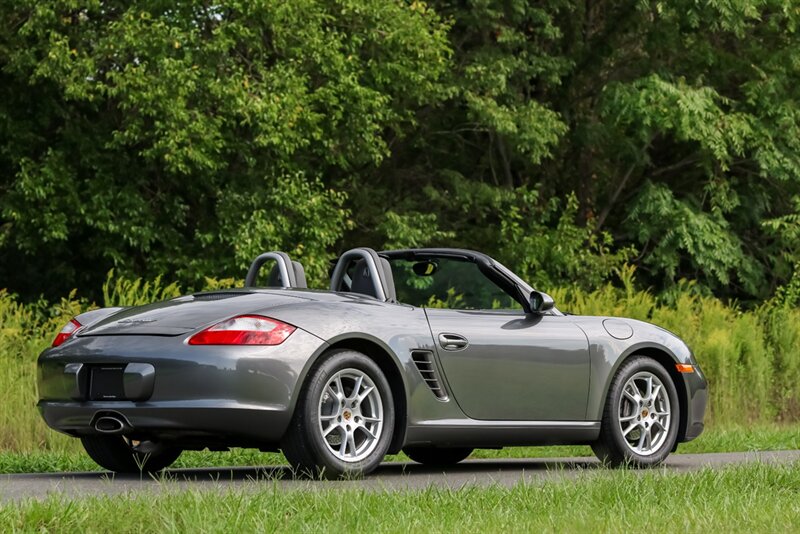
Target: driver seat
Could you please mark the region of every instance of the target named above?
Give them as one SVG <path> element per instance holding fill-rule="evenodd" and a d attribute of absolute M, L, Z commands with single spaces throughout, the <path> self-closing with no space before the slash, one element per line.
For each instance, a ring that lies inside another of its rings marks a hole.
<path fill-rule="evenodd" d="M 379 298 L 376 292 L 367 263 L 363 259 L 356 262 L 350 285 L 350 292 L 368 295 L 374 298 Z M 391 268 L 389 261 L 384 258 L 379 257 L 379 267 L 382 271 L 383 276 L 384 290 L 388 301 L 392 302 L 396 302 L 396 293 Z"/>

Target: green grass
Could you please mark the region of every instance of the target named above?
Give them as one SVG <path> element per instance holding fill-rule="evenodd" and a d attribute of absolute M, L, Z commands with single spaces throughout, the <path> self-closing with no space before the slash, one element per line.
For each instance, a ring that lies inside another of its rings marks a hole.
<path fill-rule="evenodd" d="M 147 494 L 107 497 L 86 497 L 72 500 L 56 495 L 45 500 L 0 505 L 0 523 L 5 531 L 104 532 L 410 532 L 730 532 L 791 532 L 800 524 L 800 465 L 778 466 L 755 464 L 678 474 L 672 472 L 613 470 L 578 475 L 578 481 L 568 479 L 521 483 L 512 488 L 468 486 L 457 490 L 430 488 L 420 491 L 373 491 L 339 486 L 311 491 L 291 490 L 271 481 L 250 484 L 248 488 L 232 490 L 213 489 L 180 491 L 168 481 L 162 482 L 159 499 Z"/>
<path fill-rule="evenodd" d="M 679 446 L 678 453 L 732 452 L 764 450 L 786 450 L 800 448 L 800 425 L 789 426 L 781 425 L 763 425 L 758 427 L 735 427 L 711 429 L 696 440 Z M 0 452 L 0 473 L 91 471 L 101 470 L 80 449 L 65 451 Z M 229 452 L 185 451 L 173 467 L 186 468 L 283 465 L 287 462 L 280 453 L 262 453 L 254 449 L 234 449 Z M 511 447 L 499 450 L 483 449 L 476 450 L 470 458 L 538 458 L 584 456 L 594 456 L 589 446 L 546 446 L 542 447 Z M 404 454 L 387 456 L 386 461 L 410 461 Z"/>

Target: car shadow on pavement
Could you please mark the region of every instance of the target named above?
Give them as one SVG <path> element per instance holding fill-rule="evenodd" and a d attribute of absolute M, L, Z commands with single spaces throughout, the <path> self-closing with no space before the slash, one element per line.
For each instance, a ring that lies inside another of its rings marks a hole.
<path fill-rule="evenodd" d="M 451 466 L 429 466 L 413 463 L 390 462 L 382 464 L 371 474 L 361 478 L 372 479 L 451 475 L 456 477 L 489 475 L 493 473 L 516 472 L 576 472 L 601 469 L 600 463 L 587 459 L 562 459 L 538 458 L 536 459 L 492 459 L 470 460 Z M 77 472 L 12 475 L 18 477 L 57 480 L 64 479 L 151 482 L 169 481 L 202 483 L 207 482 L 276 481 L 308 480 L 308 477 L 297 476 L 290 466 L 184 468 L 170 469 L 154 474 L 117 474 L 109 472 Z"/>

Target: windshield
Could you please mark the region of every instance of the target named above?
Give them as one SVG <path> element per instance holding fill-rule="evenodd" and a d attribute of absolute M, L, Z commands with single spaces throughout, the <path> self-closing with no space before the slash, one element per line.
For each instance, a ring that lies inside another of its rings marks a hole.
<path fill-rule="evenodd" d="M 411 260 L 396 258 L 389 259 L 393 274 L 398 301 L 420 307 L 460 309 L 507 309 L 518 310 L 522 309 L 521 305 L 482 273 L 475 263 L 459 258 L 438 257 L 429 259 Z"/>

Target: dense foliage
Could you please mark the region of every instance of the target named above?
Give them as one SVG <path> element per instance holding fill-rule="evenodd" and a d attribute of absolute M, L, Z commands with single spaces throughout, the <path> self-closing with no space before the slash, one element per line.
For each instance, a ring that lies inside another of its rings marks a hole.
<path fill-rule="evenodd" d="M 28 298 L 61 296 L 74 287 L 99 287 L 107 270 L 152 277 L 164 273 L 199 288 L 204 276 L 241 276 L 247 261 L 260 250 L 283 249 L 304 262 L 317 285 L 323 282 L 327 259 L 349 246 L 455 245 L 485 250 L 544 287 L 575 282 L 586 289 L 599 286 L 626 262 L 637 264 L 641 282 L 668 294 L 682 277 L 696 280 L 695 290 L 745 300 L 765 298 L 789 283 L 800 256 L 800 42 L 797 31 L 800 9 L 794 0 L 540 0 L 431 0 L 247 0 L 213 3 L 188 0 L 0 0 L 0 284 Z M 781 289 L 787 301 L 800 291 Z"/>

